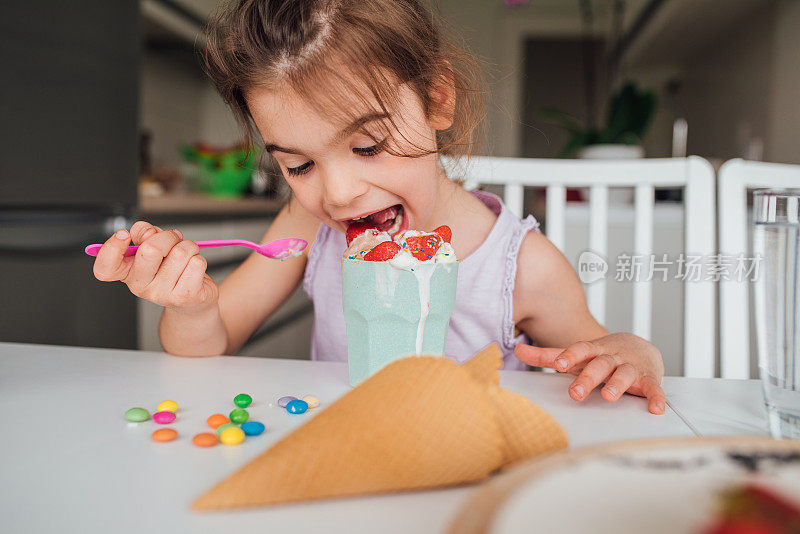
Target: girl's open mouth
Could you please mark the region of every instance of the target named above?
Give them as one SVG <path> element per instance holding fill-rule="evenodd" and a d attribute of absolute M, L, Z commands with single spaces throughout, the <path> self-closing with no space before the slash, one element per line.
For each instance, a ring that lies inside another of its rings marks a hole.
<path fill-rule="evenodd" d="M 364 217 L 348 221 L 348 229 L 356 225 L 362 228 L 373 228 L 383 232 L 387 232 L 392 236 L 407 229 L 408 225 L 402 204 L 398 204 L 376 212 Z"/>

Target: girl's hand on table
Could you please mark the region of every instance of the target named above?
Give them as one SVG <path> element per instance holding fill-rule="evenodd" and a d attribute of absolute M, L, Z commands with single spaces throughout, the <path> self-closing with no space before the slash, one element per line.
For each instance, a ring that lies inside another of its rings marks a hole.
<path fill-rule="evenodd" d="M 568 372 L 578 376 L 569 387 L 569 394 L 575 401 L 582 401 L 596 387 L 605 382 L 600 394 L 606 401 L 613 402 L 620 398 L 625 392 L 648 399 L 648 410 L 654 414 L 663 414 L 665 410 L 665 395 L 661 386 L 664 368 L 660 351 L 650 343 L 636 335 L 625 333 L 615 333 L 590 341 L 581 341 L 564 348 L 543 348 L 520 344 L 515 349 L 516 356 L 522 361 L 532 366 L 555 369 L 560 372 Z"/>
<path fill-rule="evenodd" d="M 203 313 L 217 304 L 219 293 L 216 283 L 206 274 L 207 262 L 199 253 L 199 247 L 193 241 L 185 240 L 179 230 L 165 230 L 140 220 L 132 226 L 130 231 L 120 230 L 110 237 L 101 248 L 94 263 L 93 271 L 96 278 L 102 281 L 123 281 L 133 294 L 159 305 L 186 313 Z M 124 253 L 131 243 L 141 246 L 134 256 L 124 257 Z"/>

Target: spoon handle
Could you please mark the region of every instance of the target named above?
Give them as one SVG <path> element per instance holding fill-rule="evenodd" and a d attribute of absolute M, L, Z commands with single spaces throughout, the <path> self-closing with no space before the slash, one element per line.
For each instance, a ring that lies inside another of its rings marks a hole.
<path fill-rule="evenodd" d="M 239 239 L 228 239 L 224 240 L 208 240 L 194 241 L 201 248 L 208 248 L 228 246 L 244 246 L 253 249 L 257 249 L 258 245 L 250 241 Z M 85 249 L 86 254 L 96 257 L 103 244 L 90 244 Z M 123 255 L 124 257 L 134 256 L 139 247 L 137 244 L 133 246 L 129 246 Z"/>

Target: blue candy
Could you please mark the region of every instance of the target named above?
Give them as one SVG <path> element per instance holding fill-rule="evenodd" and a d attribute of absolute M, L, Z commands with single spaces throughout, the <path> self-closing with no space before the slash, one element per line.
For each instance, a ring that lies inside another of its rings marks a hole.
<path fill-rule="evenodd" d="M 289 402 L 286 406 L 288 412 L 296 414 L 300 414 L 306 412 L 309 406 L 307 402 L 302 400 L 296 399 Z"/>
<path fill-rule="evenodd" d="M 248 421 L 241 424 L 241 429 L 246 435 L 250 436 L 254 436 L 259 435 L 265 431 L 265 425 L 259 422 L 255 421 Z"/>

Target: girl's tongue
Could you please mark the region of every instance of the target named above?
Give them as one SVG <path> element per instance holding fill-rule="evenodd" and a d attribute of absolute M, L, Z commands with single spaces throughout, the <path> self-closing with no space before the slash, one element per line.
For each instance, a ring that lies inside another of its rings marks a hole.
<path fill-rule="evenodd" d="M 393 206 L 373 214 L 366 219 L 368 223 L 373 223 L 377 229 L 384 231 L 390 227 L 398 213 L 397 206 Z"/>
<path fill-rule="evenodd" d="M 380 211 L 361 219 L 350 222 L 350 226 L 358 225 L 362 228 L 374 228 L 380 231 L 389 231 L 395 223 L 398 215 L 401 209 L 401 206 L 395 205 Z"/>
<path fill-rule="evenodd" d="M 379 232 L 387 232 L 391 237 L 403 230 L 408 228 L 408 223 L 405 219 L 403 206 L 400 203 L 375 213 L 368 216 L 350 221 L 346 233 L 346 240 L 349 246 L 352 241 L 359 235 L 368 230 L 376 230 Z"/>

